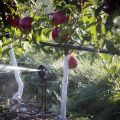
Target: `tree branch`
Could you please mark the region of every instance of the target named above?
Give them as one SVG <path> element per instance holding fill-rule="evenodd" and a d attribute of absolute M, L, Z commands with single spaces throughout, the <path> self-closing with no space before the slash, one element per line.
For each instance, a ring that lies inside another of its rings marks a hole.
<path fill-rule="evenodd" d="M 76 46 L 66 43 L 60 43 L 62 44 L 58 43 L 51 43 L 45 42 L 41 42 L 38 44 L 42 47 L 46 46 L 55 47 L 62 48 L 66 50 L 67 49 L 79 50 L 84 51 L 92 52 L 95 51 L 95 48 L 92 48 L 84 46 Z M 115 54 L 113 54 L 106 49 L 100 49 L 97 51 L 96 52 L 108 54 L 114 55 Z M 118 54 L 117 54 L 116 55 L 120 55 Z"/>

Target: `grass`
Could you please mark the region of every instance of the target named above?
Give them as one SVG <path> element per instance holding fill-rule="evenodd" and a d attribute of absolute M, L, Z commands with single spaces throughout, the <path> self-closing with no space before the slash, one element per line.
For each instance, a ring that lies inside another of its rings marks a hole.
<path fill-rule="evenodd" d="M 80 53 L 79 57 L 78 66 L 75 70 L 69 70 L 69 76 L 68 97 L 68 108 L 67 106 L 68 113 L 67 111 L 68 116 L 77 116 L 72 118 L 75 120 L 93 120 L 93 119 L 97 120 L 102 119 L 103 111 L 105 111 L 106 115 L 108 115 L 107 108 L 111 109 L 113 105 L 115 96 L 111 91 L 114 91 L 112 83 L 108 81 L 108 78 L 110 78 L 110 74 L 104 69 L 102 61 L 98 59 L 95 59 L 91 66 L 91 58 L 89 54 L 85 53 Z M 31 68 L 36 68 L 41 64 L 45 65 L 47 67 L 48 71 L 47 95 L 48 107 L 53 110 L 57 112 L 59 112 L 60 107 L 61 91 L 61 83 L 63 79 L 63 56 L 59 57 L 59 59 L 55 57 L 50 54 L 46 54 L 42 51 L 37 52 L 37 51 L 33 49 L 29 49 L 31 50 L 27 52 L 18 59 L 18 65 L 23 66 Z M 25 85 L 24 93 L 23 97 L 27 97 L 31 99 L 41 100 L 41 86 L 40 88 L 41 81 L 39 78 L 37 73 L 31 73 L 25 72 L 21 74 L 21 75 Z M 119 64 L 119 62 L 118 58 L 115 58 L 112 64 L 108 65 L 109 69 L 112 65 Z M 3 81 L 7 81 L 7 78 L 3 78 L 6 79 Z M 110 102 L 112 98 L 112 105 Z M 10 76 L 9 79 L 11 79 Z M 119 99 L 116 100 L 119 101 Z M 3 85 L 2 83 L 1 86 Z"/>

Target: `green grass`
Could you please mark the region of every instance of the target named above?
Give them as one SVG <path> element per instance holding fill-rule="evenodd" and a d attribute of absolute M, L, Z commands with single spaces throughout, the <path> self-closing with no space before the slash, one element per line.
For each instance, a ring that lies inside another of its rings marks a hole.
<path fill-rule="evenodd" d="M 108 115 L 110 112 L 110 110 L 116 107 L 115 104 L 119 102 L 119 99 L 117 99 L 118 95 L 114 88 L 112 82 L 109 82 L 109 78 L 111 78 L 110 74 L 104 69 L 102 61 L 96 58 L 91 65 L 91 56 L 87 53 L 80 53 L 79 56 L 78 67 L 74 70 L 69 70 L 69 81 L 68 92 L 67 115 L 69 116 L 73 116 L 73 120 L 103 120 L 103 116 L 105 116 L 106 120 L 107 120 Z M 23 55 L 21 55 L 18 59 L 18 64 L 25 67 L 32 68 L 36 68 L 41 64 L 45 65 L 47 67 L 48 71 L 47 93 L 47 97 L 48 105 L 49 109 L 59 112 L 60 108 L 61 90 L 61 83 L 63 79 L 63 57 L 55 58 L 57 57 L 51 54 L 46 54 L 42 51 L 37 52 L 35 49 L 31 49 Z M 41 82 L 39 78 L 37 73 L 33 73 L 23 72 L 22 74 L 21 72 L 22 79 L 24 82 L 25 86 L 23 98 L 27 97 L 28 98 L 32 99 L 36 98 L 37 101 L 41 100 L 41 88 L 40 86 Z M 108 65 L 108 67 L 119 63 L 119 59 L 115 58 L 112 64 Z M 6 80 L 3 81 L 7 81 L 7 78 L 1 78 Z M 102 114 L 104 110 L 105 114 Z M 4 84 L 2 82 L 1 86 Z M 116 92 L 116 96 L 115 97 L 115 92 Z"/>

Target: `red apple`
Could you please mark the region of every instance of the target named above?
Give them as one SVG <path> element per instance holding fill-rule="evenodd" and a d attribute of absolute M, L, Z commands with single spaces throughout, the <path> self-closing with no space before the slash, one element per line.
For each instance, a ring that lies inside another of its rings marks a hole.
<path fill-rule="evenodd" d="M 54 28 L 52 32 L 52 36 L 53 40 L 57 39 L 59 36 L 60 29 L 58 28 Z"/>
<path fill-rule="evenodd" d="M 63 30 L 57 27 L 53 29 L 52 33 L 52 37 L 55 42 L 59 43 L 63 43 L 68 42 L 69 34 L 65 34 Z"/>
<path fill-rule="evenodd" d="M 57 26 L 57 25 L 62 24 L 66 22 L 66 24 L 69 20 L 69 16 L 68 15 L 64 15 L 66 14 L 62 11 L 55 11 L 57 12 L 53 13 L 53 19 L 52 17 L 53 24 Z"/>
<path fill-rule="evenodd" d="M 7 16 L 7 22 L 11 25 L 15 27 L 19 27 L 20 18 L 17 14 L 16 16 Z"/>
<path fill-rule="evenodd" d="M 33 18 L 29 16 L 25 16 L 27 17 L 22 18 L 19 23 L 19 27 L 25 32 L 27 32 L 31 30 L 32 26 Z"/>
<path fill-rule="evenodd" d="M 77 58 L 75 56 L 71 55 L 70 55 L 68 59 L 68 65 L 69 69 L 73 69 L 77 67 L 78 63 Z"/>

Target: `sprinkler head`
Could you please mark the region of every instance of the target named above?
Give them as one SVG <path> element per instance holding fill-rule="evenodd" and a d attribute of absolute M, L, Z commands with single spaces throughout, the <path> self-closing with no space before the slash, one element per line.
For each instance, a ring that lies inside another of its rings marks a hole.
<path fill-rule="evenodd" d="M 39 71 L 38 72 L 38 76 L 39 74 L 40 79 L 44 79 L 47 78 L 47 69 L 44 65 L 40 65 L 38 68 L 38 70 L 41 70 Z"/>

